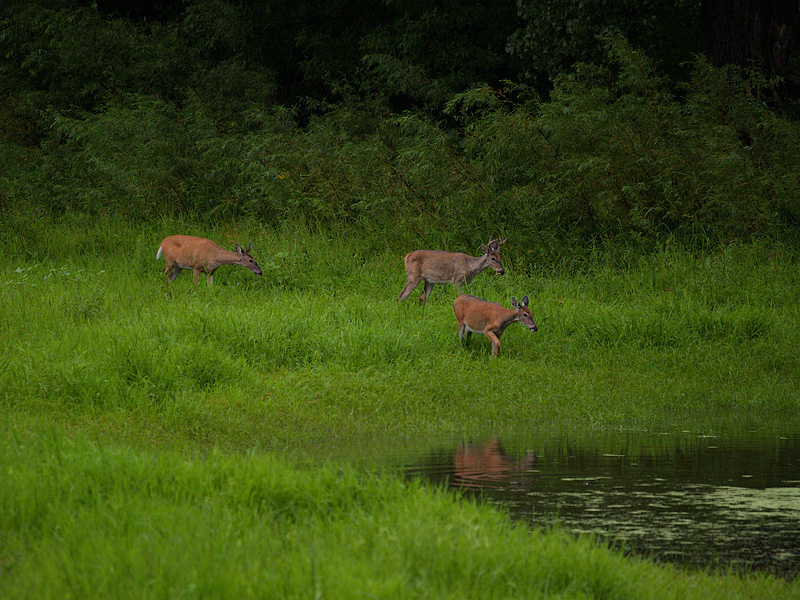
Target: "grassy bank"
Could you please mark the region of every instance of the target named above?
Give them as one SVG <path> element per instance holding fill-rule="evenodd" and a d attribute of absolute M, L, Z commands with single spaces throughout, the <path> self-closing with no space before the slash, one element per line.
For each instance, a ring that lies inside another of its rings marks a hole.
<path fill-rule="evenodd" d="M 509 327 L 498 360 L 490 360 L 490 344 L 478 335 L 464 348 L 457 339 L 452 286 L 437 286 L 427 307 L 396 299 L 405 282 L 401 249 L 384 237 L 341 230 L 314 231 L 296 224 L 273 230 L 251 223 L 212 228 L 178 221 L 139 227 L 113 222 L 45 224 L 25 220 L 25 227 L 6 229 L 0 248 L 0 324 L 5 342 L 0 350 L 2 520 L 0 551 L 2 590 L 7 597 L 104 596 L 208 596 L 351 597 L 355 592 L 380 597 L 763 597 L 767 585 L 777 598 L 796 596 L 797 586 L 762 579 L 689 575 L 625 559 L 588 541 L 517 529 L 495 512 L 387 478 L 355 474 L 348 468 L 302 466 L 325 459 L 331 448 L 366 443 L 401 446 L 436 435 L 495 433 L 559 428 L 678 427 L 709 431 L 721 426 L 799 425 L 800 343 L 800 272 L 794 250 L 764 243 L 738 244 L 700 254 L 669 246 L 647 256 L 594 254 L 547 262 L 509 241 L 504 249 L 505 277 L 481 273 L 469 287 L 470 293 L 504 303 L 528 293 L 539 333 Z M 155 256 L 161 238 L 178 231 L 211 237 L 226 247 L 248 242 L 265 275 L 259 278 L 241 268 L 221 267 L 212 287 L 194 285 L 185 273 L 168 289 Z"/>
<path fill-rule="evenodd" d="M 0 456 L 5 466 L 0 474 L 0 568 L 0 595 L 9 598 L 202 598 L 354 598 L 636 598 L 795 598 L 799 585 L 759 576 L 745 578 L 689 573 L 628 558 L 585 539 L 573 539 L 557 531 L 530 531 L 514 525 L 493 508 L 455 499 L 451 494 L 423 489 L 418 483 L 356 473 L 351 469 L 326 466 L 309 471 L 288 466 L 282 461 L 260 455 L 228 456 L 216 452 L 199 461 L 174 452 L 144 452 L 117 445 L 99 445 L 68 437 L 53 429 L 35 436 L 11 429 L 0 435 Z"/>
<path fill-rule="evenodd" d="M 153 442 L 205 447 L 281 449 L 325 440 L 412 436 L 429 433 L 544 427 L 685 426 L 712 428 L 728 420 L 754 425 L 798 419 L 796 391 L 800 374 L 800 273 L 793 251 L 764 244 L 736 245 L 702 255 L 672 248 L 644 257 L 625 257 L 626 264 L 596 257 L 576 266 L 540 266 L 511 241 L 505 251 L 506 277 L 483 273 L 468 287 L 471 293 L 509 305 L 509 297 L 529 294 L 539 332 L 534 335 L 516 324 L 505 332 L 500 360 L 489 361 L 490 344 L 476 335 L 465 348 L 459 344 L 452 308 L 453 286 L 436 286 L 428 306 L 396 301 L 404 282 L 401 250 L 381 246 L 380 240 L 354 238 L 347 232 L 311 232 L 301 227 L 192 230 L 227 245 L 250 242 L 265 274 L 259 278 L 240 268 L 222 267 L 212 287 L 194 285 L 185 273 L 168 289 L 154 252 L 163 236 L 188 225 L 169 223 L 153 229 L 106 226 L 55 231 L 39 248 L 28 240 L 6 244 L 7 259 L 3 262 L 0 317 L 9 342 L 0 353 L 2 398 L 6 413 L 17 418 L 48 418 L 98 429 L 137 444 L 144 429 Z"/>

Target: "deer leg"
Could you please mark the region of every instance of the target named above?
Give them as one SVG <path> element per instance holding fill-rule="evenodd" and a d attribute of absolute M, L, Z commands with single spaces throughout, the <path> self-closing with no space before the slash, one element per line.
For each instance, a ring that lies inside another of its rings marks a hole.
<path fill-rule="evenodd" d="M 420 302 L 425 303 L 430 296 L 431 293 L 434 286 L 434 283 L 427 280 L 423 279 L 424 283 L 424 289 L 423 294 L 419 297 Z"/>
<path fill-rule="evenodd" d="M 164 272 L 168 279 L 168 284 L 174 281 L 182 271 L 181 267 L 176 264 L 168 265 Z M 169 272 L 171 268 L 171 273 Z"/>
<path fill-rule="evenodd" d="M 486 336 L 492 343 L 492 358 L 496 358 L 499 354 L 500 346 L 500 342 L 499 335 L 496 335 L 494 331 L 488 330 L 484 332 Z"/>
<path fill-rule="evenodd" d="M 421 279 L 421 277 L 415 277 L 409 274 L 406 286 L 402 291 L 399 297 L 399 301 L 406 299 L 411 292 L 417 285 Z"/>

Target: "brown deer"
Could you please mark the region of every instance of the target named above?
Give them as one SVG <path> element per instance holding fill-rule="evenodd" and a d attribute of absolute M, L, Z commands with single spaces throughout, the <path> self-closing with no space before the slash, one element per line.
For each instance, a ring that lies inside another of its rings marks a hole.
<path fill-rule="evenodd" d="M 167 284 L 175 280 L 183 269 L 191 269 L 193 273 L 194 283 L 198 284 L 198 277 L 201 272 L 207 273 L 207 282 L 209 286 L 213 283 L 213 274 L 220 265 L 241 265 L 259 276 L 263 273 L 256 262 L 250 254 L 250 244 L 245 251 L 237 243 L 235 251 L 224 250 L 208 239 L 184 235 L 172 235 L 163 240 L 158 250 L 156 258 L 164 257 L 166 264 L 164 272 L 168 279 Z"/>
<path fill-rule="evenodd" d="M 524 296 L 520 304 L 515 297 L 511 298 L 512 309 L 507 309 L 497 303 L 486 301 L 471 295 L 460 295 L 454 302 L 454 310 L 457 321 L 459 338 L 462 342 L 473 332 L 485 335 L 492 343 L 492 358 L 497 357 L 500 349 L 500 337 L 506 328 L 514 322 L 520 321 L 532 332 L 536 332 L 537 328 L 528 305 L 528 295 Z"/>
<path fill-rule="evenodd" d="M 411 252 L 405 256 L 404 261 L 407 274 L 407 283 L 399 297 L 399 301 L 405 300 L 420 281 L 424 281 L 424 290 L 419 298 L 420 302 L 425 302 L 430 295 L 435 284 L 450 283 L 461 293 L 464 283 L 469 284 L 476 275 L 490 266 L 501 275 L 505 273 L 500 258 L 499 246 L 506 243 L 506 238 L 501 241 L 494 240 L 490 237 L 488 244 L 481 244 L 482 255 L 478 257 L 473 257 L 463 253 L 434 250 L 419 250 Z"/>

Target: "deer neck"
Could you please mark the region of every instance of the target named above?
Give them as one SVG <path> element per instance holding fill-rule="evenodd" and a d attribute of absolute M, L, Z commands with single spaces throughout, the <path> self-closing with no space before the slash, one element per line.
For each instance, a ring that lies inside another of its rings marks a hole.
<path fill-rule="evenodd" d="M 489 266 L 489 255 L 485 255 L 485 254 L 479 257 L 469 257 L 467 262 L 468 270 L 468 276 L 472 277 L 485 269 Z"/>
<path fill-rule="evenodd" d="M 237 252 L 220 249 L 215 256 L 215 262 L 219 265 L 233 265 L 241 263 L 241 255 Z"/>
<path fill-rule="evenodd" d="M 499 324 L 498 330 L 501 334 L 507 327 L 515 322 L 520 320 L 520 316 L 518 311 L 514 309 L 507 309 L 503 308 L 502 318 Z"/>

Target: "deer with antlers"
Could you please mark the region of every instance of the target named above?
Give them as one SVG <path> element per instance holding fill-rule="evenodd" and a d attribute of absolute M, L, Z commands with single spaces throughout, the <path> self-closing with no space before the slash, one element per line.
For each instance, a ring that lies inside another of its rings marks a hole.
<path fill-rule="evenodd" d="M 499 274 L 504 274 L 504 269 L 500 257 L 500 246 L 506 243 L 506 238 L 501 241 L 493 240 L 490 236 L 489 242 L 481 245 L 482 256 L 473 257 L 464 253 L 435 250 L 418 250 L 411 252 L 405 256 L 404 261 L 407 274 L 407 283 L 399 297 L 399 301 L 406 299 L 419 282 L 423 281 L 424 289 L 419 299 L 423 304 L 430 295 L 435 284 L 450 283 L 461 293 L 464 283 L 469 284 L 477 274 L 489 267 L 493 268 Z"/>

